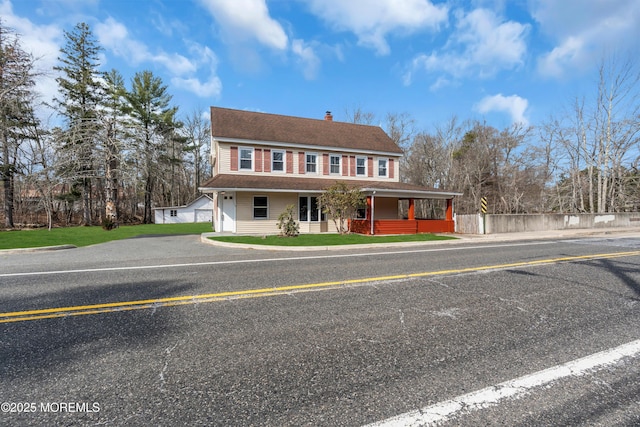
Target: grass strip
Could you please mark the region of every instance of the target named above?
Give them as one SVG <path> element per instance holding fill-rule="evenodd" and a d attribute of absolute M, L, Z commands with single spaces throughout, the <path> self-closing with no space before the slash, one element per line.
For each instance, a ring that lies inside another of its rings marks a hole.
<path fill-rule="evenodd" d="M 107 231 L 98 226 L 53 228 L 52 230 L 42 229 L 0 231 L 0 249 L 10 249 L 29 248 L 64 245 L 85 246 L 123 239 L 142 236 L 163 235 L 196 234 L 213 231 L 210 223 L 188 223 L 186 224 L 160 224 L 124 225 L 112 230 Z"/>
<path fill-rule="evenodd" d="M 337 234 L 302 234 L 296 237 L 264 236 L 222 236 L 208 237 L 212 240 L 223 242 L 275 246 L 324 246 L 343 245 L 366 244 L 403 242 L 416 242 L 446 240 L 457 239 L 452 236 L 447 236 L 424 233 L 426 234 L 400 235 L 368 236 L 364 235 L 354 234 L 341 235 Z"/>

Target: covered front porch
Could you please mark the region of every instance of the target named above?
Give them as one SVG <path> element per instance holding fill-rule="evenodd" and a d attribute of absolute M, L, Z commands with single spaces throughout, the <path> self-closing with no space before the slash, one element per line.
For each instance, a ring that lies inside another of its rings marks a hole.
<path fill-rule="evenodd" d="M 255 175 L 217 175 L 206 183 L 201 189 L 204 193 L 212 193 L 214 201 L 214 224 L 217 230 L 238 233 L 261 234 L 278 234 L 277 221 L 279 215 L 290 203 L 297 206 L 297 219 L 300 224 L 300 233 L 313 233 L 336 232 L 332 219 L 327 218 L 318 202 L 318 198 L 335 180 L 315 178 L 266 177 Z M 394 234 L 447 233 L 455 231 L 453 216 L 453 198 L 462 194 L 393 181 L 380 181 L 346 180 L 347 184 L 358 189 L 367 197 L 367 207 L 363 209 L 358 218 L 350 223 L 352 232 L 371 235 Z M 439 201 L 437 212 L 427 215 L 415 207 L 418 200 Z"/>
<path fill-rule="evenodd" d="M 453 216 L 453 198 L 458 193 L 451 193 L 424 191 L 416 191 L 405 194 L 400 194 L 396 191 L 392 192 L 382 191 L 378 189 L 366 191 L 367 197 L 366 218 L 353 220 L 350 224 L 350 230 L 355 233 L 370 235 L 406 234 L 429 233 L 452 233 L 456 230 Z M 444 218 L 436 219 L 428 219 L 416 218 L 416 201 L 424 199 L 432 199 L 443 200 L 446 204 L 444 211 Z M 396 218 L 390 218 L 388 212 L 384 207 L 390 199 L 409 201 L 406 217 L 402 218 L 397 214 Z"/>

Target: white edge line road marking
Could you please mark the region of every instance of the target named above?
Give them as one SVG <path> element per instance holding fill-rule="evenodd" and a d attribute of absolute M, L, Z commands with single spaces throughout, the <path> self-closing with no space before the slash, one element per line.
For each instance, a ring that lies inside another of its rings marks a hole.
<path fill-rule="evenodd" d="M 534 388 L 549 384 L 565 377 L 575 377 L 583 375 L 590 371 L 598 370 L 615 363 L 626 357 L 636 357 L 640 352 L 640 339 L 632 342 L 578 359 L 544 370 L 495 385 L 448 400 L 371 424 L 365 427 L 391 427 L 426 426 L 444 422 L 456 416 L 496 405 L 503 399 L 517 399 L 528 393 Z"/>
<path fill-rule="evenodd" d="M 0 277 L 13 277 L 43 275 L 96 272 L 136 270 L 189 267 L 194 266 L 207 266 L 267 262 L 326 259 L 335 258 L 358 257 L 418 253 L 473 249 L 484 249 L 491 248 L 543 245 L 557 242 L 546 241 L 544 242 L 535 242 L 512 244 L 461 247 L 422 249 L 403 251 L 377 252 L 368 253 L 328 255 L 257 259 L 249 259 L 222 261 L 215 261 L 195 263 L 186 263 L 159 265 L 150 265 L 123 267 L 111 267 L 87 269 L 63 270 L 41 271 L 34 272 L 0 273 Z"/>

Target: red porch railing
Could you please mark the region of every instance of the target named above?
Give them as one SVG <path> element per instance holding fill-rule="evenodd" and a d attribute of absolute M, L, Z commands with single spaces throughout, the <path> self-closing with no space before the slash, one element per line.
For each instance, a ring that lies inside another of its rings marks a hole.
<path fill-rule="evenodd" d="M 453 233 L 455 230 L 454 220 L 394 220 L 388 219 L 386 220 L 374 220 L 374 234 L 378 235 L 393 234 L 406 234 L 429 233 Z M 368 220 L 353 220 L 351 223 L 351 231 L 360 234 L 371 234 L 371 222 Z"/>

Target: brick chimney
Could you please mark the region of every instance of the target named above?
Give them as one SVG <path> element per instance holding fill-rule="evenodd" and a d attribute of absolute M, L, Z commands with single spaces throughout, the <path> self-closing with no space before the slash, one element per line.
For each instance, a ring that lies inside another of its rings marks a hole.
<path fill-rule="evenodd" d="M 330 111 L 326 111 L 326 113 L 324 119 L 324 120 L 329 121 L 333 121 L 333 117 Z"/>

